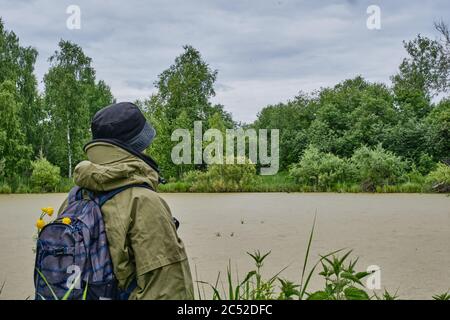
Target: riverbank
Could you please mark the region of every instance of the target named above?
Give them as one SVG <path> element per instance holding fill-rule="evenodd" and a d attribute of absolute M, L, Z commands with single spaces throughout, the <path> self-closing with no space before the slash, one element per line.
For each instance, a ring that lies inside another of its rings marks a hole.
<path fill-rule="evenodd" d="M 335 249 L 350 248 L 354 250 L 353 256 L 359 256 L 358 268 L 364 269 L 371 265 L 378 265 L 381 269 L 381 286 L 399 294 L 403 299 L 431 299 L 432 295 L 447 291 L 450 286 L 450 257 L 449 253 L 450 233 L 450 196 L 435 194 L 347 194 L 325 193 L 266 193 L 190 194 L 185 193 L 169 194 L 162 193 L 162 197 L 167 201 L 173 213 L 181 222 L 179 232 L 186 245 L 193 274 L 196 268 L 199 279 L 214 283 L 219 271 L 224 275 L 230 259 L 233 268 L 238 267 L 240 277 L 253 266 L 245 252 L 259 249 L 263 252 L 273 251 L 265 263 L 264 270 L 269 276 L 288 266 L 282 274 L 283 278 L 298 282 L 313 217 L 317 214 L 316 232 L 311 251 L 311 261 Z M 0 195 L 0 214 L 2 221 L 0 228 L 0 282 L 6 281 L 1 299 L 24 299 L 33 294 L 33 271 L 34 255 L 32 251 L 35 228 L 34 223 L 39 215 L 41 207 L 53 206 L 56 210 L 67 194 L 32 194 L 28 195 Z M 310 288 L 321 288 L 322 282 L 314 276 Z"/>
<path fill-rule="evenodd" d="M 165 184 L 160 184 L 158 188 L 158 192 L 169 193 L 213 193 L 234 192 L 267 193 L 290 192 L 313 193 L 325 193 L 329 192 L 340 193 L 368 193 L 362 184 L 344 182 L 335 184 L 327 188 L 323 188 L 297 183 L 291 178 L 287 172 L 281 172 L 276 175 L 270 176 L 256 176 L 253 183 L 245 185 L 239 186 L 238 190 L 228 190 L 223 188 L 218 191 L 211 186 L 206 185 L 203 189 L 193 188 L 192 182 L 188 182 L 184 180 L 175 180 L 171 179 Z M 423 179 L 410 179 L 399 184 L 379 186 L 369 193 L 417 193 L 434 194 L 439 193 L 428 183 Z M 9 184 L 4 182 L 0 182 L 0 194 L 39 194 L 43 193 L 40 189 L 31 187 L 27 180 L 19 180 Z M 74 185 L 73 179 L 63 178 L 52 193 L 67 193 Z"/>

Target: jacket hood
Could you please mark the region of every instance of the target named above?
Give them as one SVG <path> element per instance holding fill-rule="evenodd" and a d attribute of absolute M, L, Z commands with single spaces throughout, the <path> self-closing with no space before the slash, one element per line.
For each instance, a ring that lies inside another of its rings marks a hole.
<path fill-rule="evenodd" d="M 132 184 L 149 184 L 155 191 L 158 184 L 159 178 L 158 172 L 137 156 L 118 146 L 107 142 L 97 142 L 88 144 L 85 148 L 88 160 L 80 162 L 75 168 L 74 173 L 74 180 L 77 185 L 83 188 L 94 191 L 107 191 Z"/>

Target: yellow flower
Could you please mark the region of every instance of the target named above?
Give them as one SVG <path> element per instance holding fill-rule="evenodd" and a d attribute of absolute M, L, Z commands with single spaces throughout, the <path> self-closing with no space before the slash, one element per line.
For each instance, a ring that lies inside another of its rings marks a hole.
<path fill-rule="evenodd" d="M 47 212 L 48 216 L 52 216 L 54 212 L 54 209 L 52 207 L 48 207 L 47 210 Z"/>
<path fill-rule="evenodd" d="M 38 219 L 36 223 L 36 227 L 40 230 L 41 229 L 45 226 L 45 221 L 42 219 Z"/>
<path fill-rule="evenodd" d="M 67 225 L 71 223 L 71 219 L 67 217 L 65 217 L 62 219 L 62 223 L 67 224 Z"/>
<path fill-rule="evenodd" d="M 52 216 L 54 212 L 54 209 L 51 207 L 46 207 L 41 209 L 42 211 L 43 212 L 49 216 Z"/>

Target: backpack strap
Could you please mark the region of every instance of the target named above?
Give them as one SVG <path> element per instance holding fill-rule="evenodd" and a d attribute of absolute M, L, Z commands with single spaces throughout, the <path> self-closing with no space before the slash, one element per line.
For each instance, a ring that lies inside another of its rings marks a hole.
<path fill-rule="evenodd" d="M 82 188 L 75 186 L 70 191 L 68 195 L 68 202 L 69 204 L 79 200 L 81 200 L 82 196 Z"/>
<path fill-rule="evenodd" d="M 94 200 L 95 199 L 99 206 L 102 207 L 105 203 L 116 195 L 125 190 L 130 188 L 137 187 L 146 188 L 151 190 L 154 191 L 154 190 L 150 185 L 146 184 L 130 184 L 132 185 L 127 185 L 110 191 L 98 193 L 89 192 L 89 196 Z"/>

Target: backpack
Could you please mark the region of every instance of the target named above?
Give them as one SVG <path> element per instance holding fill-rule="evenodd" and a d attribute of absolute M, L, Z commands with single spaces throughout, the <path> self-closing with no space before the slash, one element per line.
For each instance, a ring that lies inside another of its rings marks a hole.
<path fill-rule="evenodd" d="M 40 232 L 37 240 L 34 278 L 35 288 L 35 300 L 46 300 L 63 299 L 78 300 L 127 299 L 132 290 L 136 287 L 136 280 L 125 290 L 120 290 L 113 272 L 113 267 L 108 245 L 101 209 L 104 203 L 126 189 L 133 187 L 143 187 L 153 190 L 149 185 L 129 185 L 108 192 L 96 193 L 75 186 L 69 193 L 67 207 L 58 217 L 55 221 L 44 226 Z M 83 196 L 84 190 L 89 194 L 88 199 Z"/>

